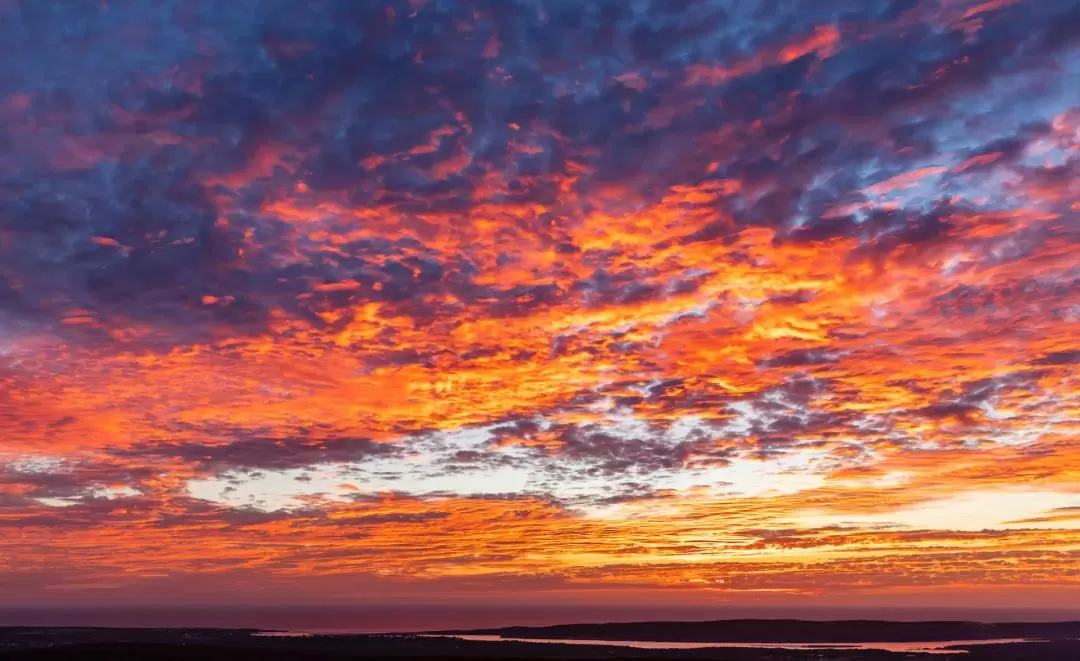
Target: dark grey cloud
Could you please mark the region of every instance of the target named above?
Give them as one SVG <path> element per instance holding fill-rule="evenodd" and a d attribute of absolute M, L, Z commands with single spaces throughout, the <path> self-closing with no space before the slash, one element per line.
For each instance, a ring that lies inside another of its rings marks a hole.
<path fill-rule="evenodd" d="M 399 456 L 403 449 L 391 443 L 379 443 L 369 439 L 342 437 L 316 438 L 281 438 L 251 437 L 234 439 L 223 443 L 186 441 L 180 442 L 156 441 L 131 448 L 113 450 L 112 454 L 118 458 L 179 461 L 203 471 L 222 473 L 232 471 L 287 470 L 321 464 L 346 463 L 381 457 Z"/>

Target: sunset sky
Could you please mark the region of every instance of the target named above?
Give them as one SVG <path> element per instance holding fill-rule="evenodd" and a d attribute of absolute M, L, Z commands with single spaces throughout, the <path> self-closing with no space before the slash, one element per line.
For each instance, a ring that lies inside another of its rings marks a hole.
<path fill-rule="evenodd" d="M 0 0 L 0 603 L 340 603 L 355 602 L 992 605 L 1080 607 L 1080 0 L 53 0 Z"/>

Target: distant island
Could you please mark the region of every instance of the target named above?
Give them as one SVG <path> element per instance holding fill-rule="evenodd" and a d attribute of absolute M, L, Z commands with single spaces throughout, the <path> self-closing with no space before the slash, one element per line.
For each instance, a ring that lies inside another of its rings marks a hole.
<path fill-rule="evenodd" d="M 496 635 L 504 638 L 578 640 L 741 643 L 856 643 L 879 642 L 933 642 L 959 640 L 1026 639 L 1053 640 L 1080 639 L 1080 621 L 1044 623 L 988 623 L 969 621 L 941 621 L 903 622 L 872 620 L 815 621 L 788 619 L 770 620 L 754 619 L 740 619 L 694 622 L 667 622 L 663 621 L 595 624 L 574 624 L 534 627 L 518 626 L 487 629 L 429 632 L 446 635 Z"/>

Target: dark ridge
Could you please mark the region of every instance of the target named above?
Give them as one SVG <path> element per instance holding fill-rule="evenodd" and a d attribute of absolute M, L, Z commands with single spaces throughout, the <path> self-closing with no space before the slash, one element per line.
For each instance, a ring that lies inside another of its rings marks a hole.
<path fill-rule="evenodd" d="M 1026 623 L 991 623 L 959 621 L 894 622 L 869 620 L 819 621 L 793 620 L 757 620 L 748 619 L 693 622 L 650 622 L 560 625 L 537 627 L 519 626 L 451 632 L 434 632 L 481 635 L 497 635 L 508 638 L 671 642 L 790 643 L 939 642 L 957 640 L 1026 639 L 1059 640 L 1080 638 L 1080 622 Z"/>

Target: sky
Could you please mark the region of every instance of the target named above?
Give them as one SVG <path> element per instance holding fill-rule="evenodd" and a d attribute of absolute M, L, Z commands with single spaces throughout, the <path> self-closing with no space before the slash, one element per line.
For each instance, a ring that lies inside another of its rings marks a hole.
<path fill-rule="evenodd" d="M 1019 606 L 1080 609 L 1080 2 L 1076 0 L 403 0 L 55 0 L 0 0 L 0 604 L 540 603 Z"/>

